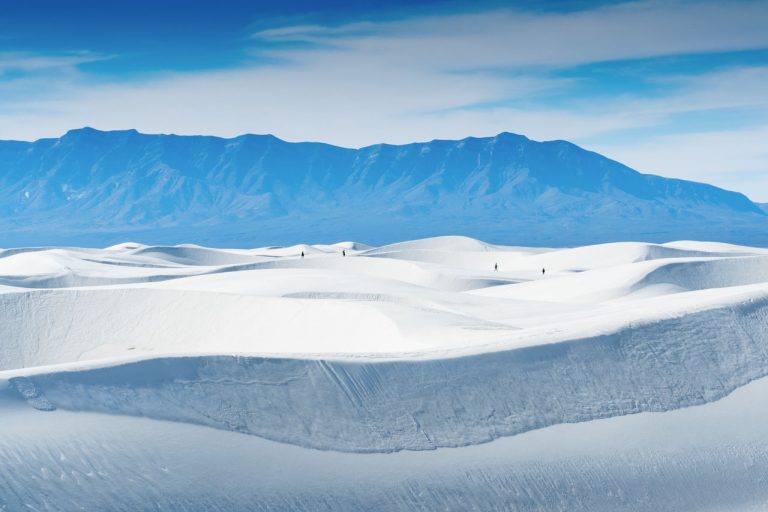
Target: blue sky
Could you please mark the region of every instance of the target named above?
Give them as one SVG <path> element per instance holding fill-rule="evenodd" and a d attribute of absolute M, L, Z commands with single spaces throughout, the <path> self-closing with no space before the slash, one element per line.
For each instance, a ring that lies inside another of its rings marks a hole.
<path fill-rule="evenodd" d="M 567 139 L 621 161 L 642 171 L 708 182 L 744 192 L 757 201 L 768 201 L 768 5 L 768 1 L 647 1 L 625 2 L 563 1 L 527 2 L 434 0 L 428 1 L 184 1 L 0 0 L 0 138 L 29 140 L 60 135 L 72 127 L 91 126 L 102 129 L 134 128 L 148 132 L 233 136 L 243 133 L 271 133 L 288 140 L 317 140 L 347 146 L 493 135 L 504 130 L 521 133 L 535 139 Z"/>

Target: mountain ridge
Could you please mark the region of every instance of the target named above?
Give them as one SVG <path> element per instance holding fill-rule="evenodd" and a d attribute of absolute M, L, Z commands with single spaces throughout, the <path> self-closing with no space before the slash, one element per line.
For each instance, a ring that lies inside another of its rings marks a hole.
<path fill-rule="evenodd" d="M 192 242 L 237 245 L 284 243 L 356 238 L 373 243 L 417 237 L 459 233 L 493 241 L 526 245 L 563 245 L 623 240 L 628 236 L 652 242 L 684 238 L 703 238 L 733 242 L 768 243 L 763 231 L 768 222 L 765 210 L 742 194 L 705 184 L 640 173 L 612 159 L 562 140 L 540 142 L 506 131 L 495 136 L 408 143 L 403 145 L 378 144 L 356 149 L 315 142 L 288 142 L 271 135 L 246 134 L 231 138 L 203 135 L 144 134 L 134 130 L 102 131 L 87 127 L 69 131 L 61 137 L 31 141 L 0 141 L 0 245 L 63 243 L 106 245 L 138 237 L 147 242 Z"/>

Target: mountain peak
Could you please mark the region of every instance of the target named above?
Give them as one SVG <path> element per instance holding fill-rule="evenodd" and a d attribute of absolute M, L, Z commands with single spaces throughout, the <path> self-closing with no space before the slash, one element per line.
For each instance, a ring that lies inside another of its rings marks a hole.
<path fill-rule="evenodd" d="M 533 142 L 529 138 L 523 135 L 510 132 L 502 132 L 498 134 L 492 139 L 499 141 L 504 141 L 525 142 Z"/>
<path fill-rule="evenodd" d="M 136 129 L 114 130 L 100 130 L 87 126 L 85 127 L 69 130 L 61 137 L 68 139 L 86 137 L 100 136 L 100 137 L 116 135 L 138 135 L 139 133 Z"/>

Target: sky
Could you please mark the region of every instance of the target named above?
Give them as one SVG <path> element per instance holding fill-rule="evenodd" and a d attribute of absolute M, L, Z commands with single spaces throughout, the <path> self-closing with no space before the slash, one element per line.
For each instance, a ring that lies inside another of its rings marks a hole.
<path fill-rule="evenodd" d="M 538 140 L 565 139 L 620 161 L 640 171 L 705 182 L 746 193 L 752 200 L 768 202 L 768 0 L 697 1 L 689 0 L 610 1 L 356 0 L 202 0 L 0 0 L 0 139 L 32 140 L 59 136 L 71 128 L 134 129 L 149 133 L 208 134 L 230 137 L 246 133 L 271 133 L 288 141 L 321 141 L 348 147 L 494 135 L 508 130 Z"/>

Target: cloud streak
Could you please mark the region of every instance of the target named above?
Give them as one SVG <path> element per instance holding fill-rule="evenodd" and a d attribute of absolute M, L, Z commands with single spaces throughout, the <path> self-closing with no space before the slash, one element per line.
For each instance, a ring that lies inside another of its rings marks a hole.
<path fill-rule="evenodd" d="M 258 32 L 253 38 L 278 43 L 297 42 L 323 44 L 344 52 L 349 59 L 361 55 L 383 61 L 392 61 L 404 65 L 413 64 L 448 69 L 469 69 L 505 67 L 559 67 L 614 60 L 645 58 L 688 53 L 717 52 L 766 47 L 768 43 L 765 18 L 768 8 L 766 2 L 689 2 L 673 1 L 634 2 L 572 13 L 533 13 L 508 10 L 448 16 L 439 16 L 384 23 L 357 23 L 335 27 L 309 26 L 282 27 Z M 273 53 L 299 62 L 325 56 L 311 50 L 304 52 L 291 49 L 281 52 L 278 48 Z"/>

